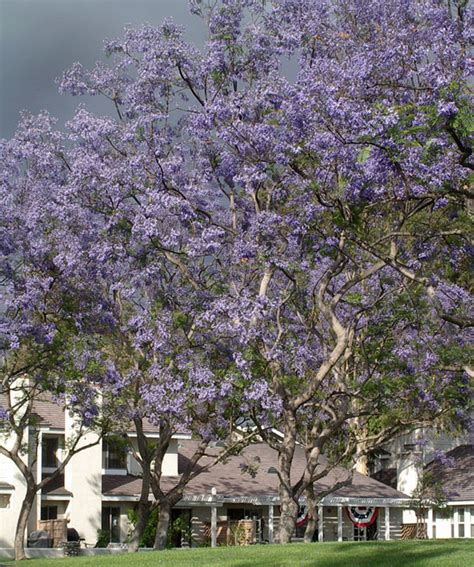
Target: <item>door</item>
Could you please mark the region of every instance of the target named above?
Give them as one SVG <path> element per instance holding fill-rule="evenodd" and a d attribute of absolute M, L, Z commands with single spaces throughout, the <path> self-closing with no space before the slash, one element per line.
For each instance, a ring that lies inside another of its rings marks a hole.
<path fill-rule="evenodd" d="M 120 507 L 103 507 L 102 512 L 102 530 L 107 533 L 109 538 L 109 542 L 114 543 L 120 543 Z"/>
<path fill-rule="evenodd" d="M 169 539 L 172 547 L 176 547 L 191 546 L 191 509 L 177 509 L 172 509 L 170 526 L 169 531 Z"/>

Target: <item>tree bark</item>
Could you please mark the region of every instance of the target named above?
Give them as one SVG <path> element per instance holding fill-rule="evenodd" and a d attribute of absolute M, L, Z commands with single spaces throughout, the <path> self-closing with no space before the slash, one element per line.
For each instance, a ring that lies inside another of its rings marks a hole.
<path fill-rule="evenodd" d="M 366 476 L 369 476 L 369 467 L 368 456 L 365 454 L 358 456 L 355 466 L 355 469 L 357 472 Z"/>
<path fill-rule="evenodd" d="M 159 502 L 158 521 L 154 545 L 154 550 L 161 550 L 165 549 L 167 542 L 167 538 L 171 515 L 171 509 L 172 507 L 169 501 L 165 500 Z"/>
<path fill-rule="evenodd" d="M 138 551 L 141 541 L 145 532 L 146 527 L 149 519 L 152 507 L 151 502 L 140 499 L 138 503 L 137 512 L 137 522 L 134 529 L 128 544 L 128 552 L 132 553 Z"/>
<path fill-rule="evenodd" d="M 280 486 L 280 497 L 281 507 L 279 527 L 279 544 L 286 544 L 291 542 L 295 528 L 298 511 L 298 505 L 291 494 L 282 486 Z"/>
<path fill-rule="evenodd" d="M 148 464 L 142 468 L 142 487 L 137 509 L 137 521 L 128 545 L 128 551 L 132 553 L 138 551 L 139 546 L 144 534 L 150 515 L 152 508 L 152 504 L 149 500 L 150 492 L 150 469 Z"/>
<path fill-rule="evenodd" d="M 279 541 L 281 544 L 290 543 L 295 529 L 296 522 L 298 511 L 298 499 L 294 494 L 292 483 L 291 472 L 296 445 L 296 418 L 294 409 L 287 406 L 284 410 L 283 416 L 284 422 L 284 438 L 280 445 L 279 454 L 279 467 L 280 471 L 279 478 L 280 512 L 279 535 Z"/>
<path fill-rule="evenodd" d="M 416 514 L 416 539 L 427 539 L 427 533 L 424 515 L 418 514 Z"/>
<path fill-rule="evenodd" d="M 313 540 L 317 525 L 317 508 L 313 485 L 309 485 L 305 491 L 307 506 L 308 521 L 307 522 L 304 535 L 304 543 L 311 543 Z"/>
<path fill-rule="evenodd" d="M 34 488 L 28 487 L 21 508 L 17 523 L 14 544 L 16 562 L 18 561 L 26 559 L 24 540 L 29 517 L 32 509 L 36 493 L 35 486 Z"/>
<path fill-rule="evenodd" d="M 358 472 L 366 476 L 369 476 L 369 460 L 367 452 L 368 447 L 367 438 L 369 435 L 366 419 L 359 416 L 353 420 L 358 436 L 356 447 L 356 460 L 354 468 Z M 361 403 L 359 400 L 354 401 L 355 411 L 359 412 Z"/>

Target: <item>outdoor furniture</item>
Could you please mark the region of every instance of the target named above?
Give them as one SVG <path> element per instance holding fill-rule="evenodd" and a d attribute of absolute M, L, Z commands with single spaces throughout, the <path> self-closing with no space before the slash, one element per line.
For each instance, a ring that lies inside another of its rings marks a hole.
<path fill-rule="evenodd" d="M 61 545 L 64 549 L 65 556 L 70 557 L 75 557 L 79 555 L 80 551 L 80 545 L 81 545 L 80 541 L 66 541 L 61 543 Z"/>
<path fill-rule="evenodd" d="M 27 540 L 27 547 L 32 548 L 52 548 L 52 539 L 50 535 L 47 531 L 43 530 L 38 530 L 31 533 Z"/>

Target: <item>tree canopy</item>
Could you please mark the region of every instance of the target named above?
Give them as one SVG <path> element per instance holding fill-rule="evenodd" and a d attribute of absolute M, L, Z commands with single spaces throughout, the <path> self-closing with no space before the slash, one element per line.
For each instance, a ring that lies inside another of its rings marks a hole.
<path fill-rule="evenodd" d="M 249 425 L 278 450 L 281 505 L 280 541 L 291 539 L 299 498 L 314 481 L 321 452 L 332 451 L 332 464 L 362 454 L 400 432 L 435 422 L 446 427 L 466 427 L 470 413 L 472 305 L 470 267 L 472 259 L 472 89 L 469 81 L 473 15 L 466 2 L 423 0 L 274 0 L 228 0 L 209 4 L 196 0 L 190 6 L 208 29 L 208 41 L 200 48 L 186 42 L 184 31 L 172 22 L 126 30 L 124 37 L 105 43 L 110 60 L 88 71 L 76 62 L 58 82 L 63 93 L 107 97 L 111 115 L 96 116 L 81 105 L 63 133 L 55 130 L 49 115 L 25 116 L 14 139 L 2 144 L 3 250 L 5 273 L 21 273 L 28 293 L 17 310 L 18 294 L 8 295 L 3 326 L 8 357 L 18 348 L 18 326 L 35 293 L 65 286 L 75 325 L 92 341 L 90 356 L 100 358 L 99 388 L 129 402 L 130 387 L 135 388 L 135 403 L 126 407 L 127 420 L 142 415 L 188 428 L 205 440 L 230 433 L 237 423 Z M 40 270 L 17 264 L 16 240 L 27 240 Z M 296 443 L 304 444 L 308 463 L 301 479 L 290 477 Z M 14 218 L 18 230 L 11 233 L 6 219 Z M 52 329 L 40 340 L 47 345 L 56 331 Z M 269 433 L 275 427 L 284 433 L 279 441 Z"/>

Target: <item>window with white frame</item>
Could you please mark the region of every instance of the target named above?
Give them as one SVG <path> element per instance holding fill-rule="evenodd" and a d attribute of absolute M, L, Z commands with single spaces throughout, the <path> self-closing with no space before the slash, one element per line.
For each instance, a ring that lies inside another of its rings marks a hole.
<path fill-rule="evenodd" d="M 59 463 L 58 455 L 60 442 L 58 437 L 43 437 L 42 444 L 42 469 L 55 469 L 58 467 Z"/>
<path fill-rule="evenodd" d="M 127 470 L 127 449 L 122 440 L 118 438 L 109 438 L 103 440 L 103 468 L 107 470 Z"/>
<path fill-rule="evenodd" d="M 458 511 L 458 537 L 460 538 L 464 538 L 465 536 L 465 512 L 464 508 L 459 508 Z"/>

